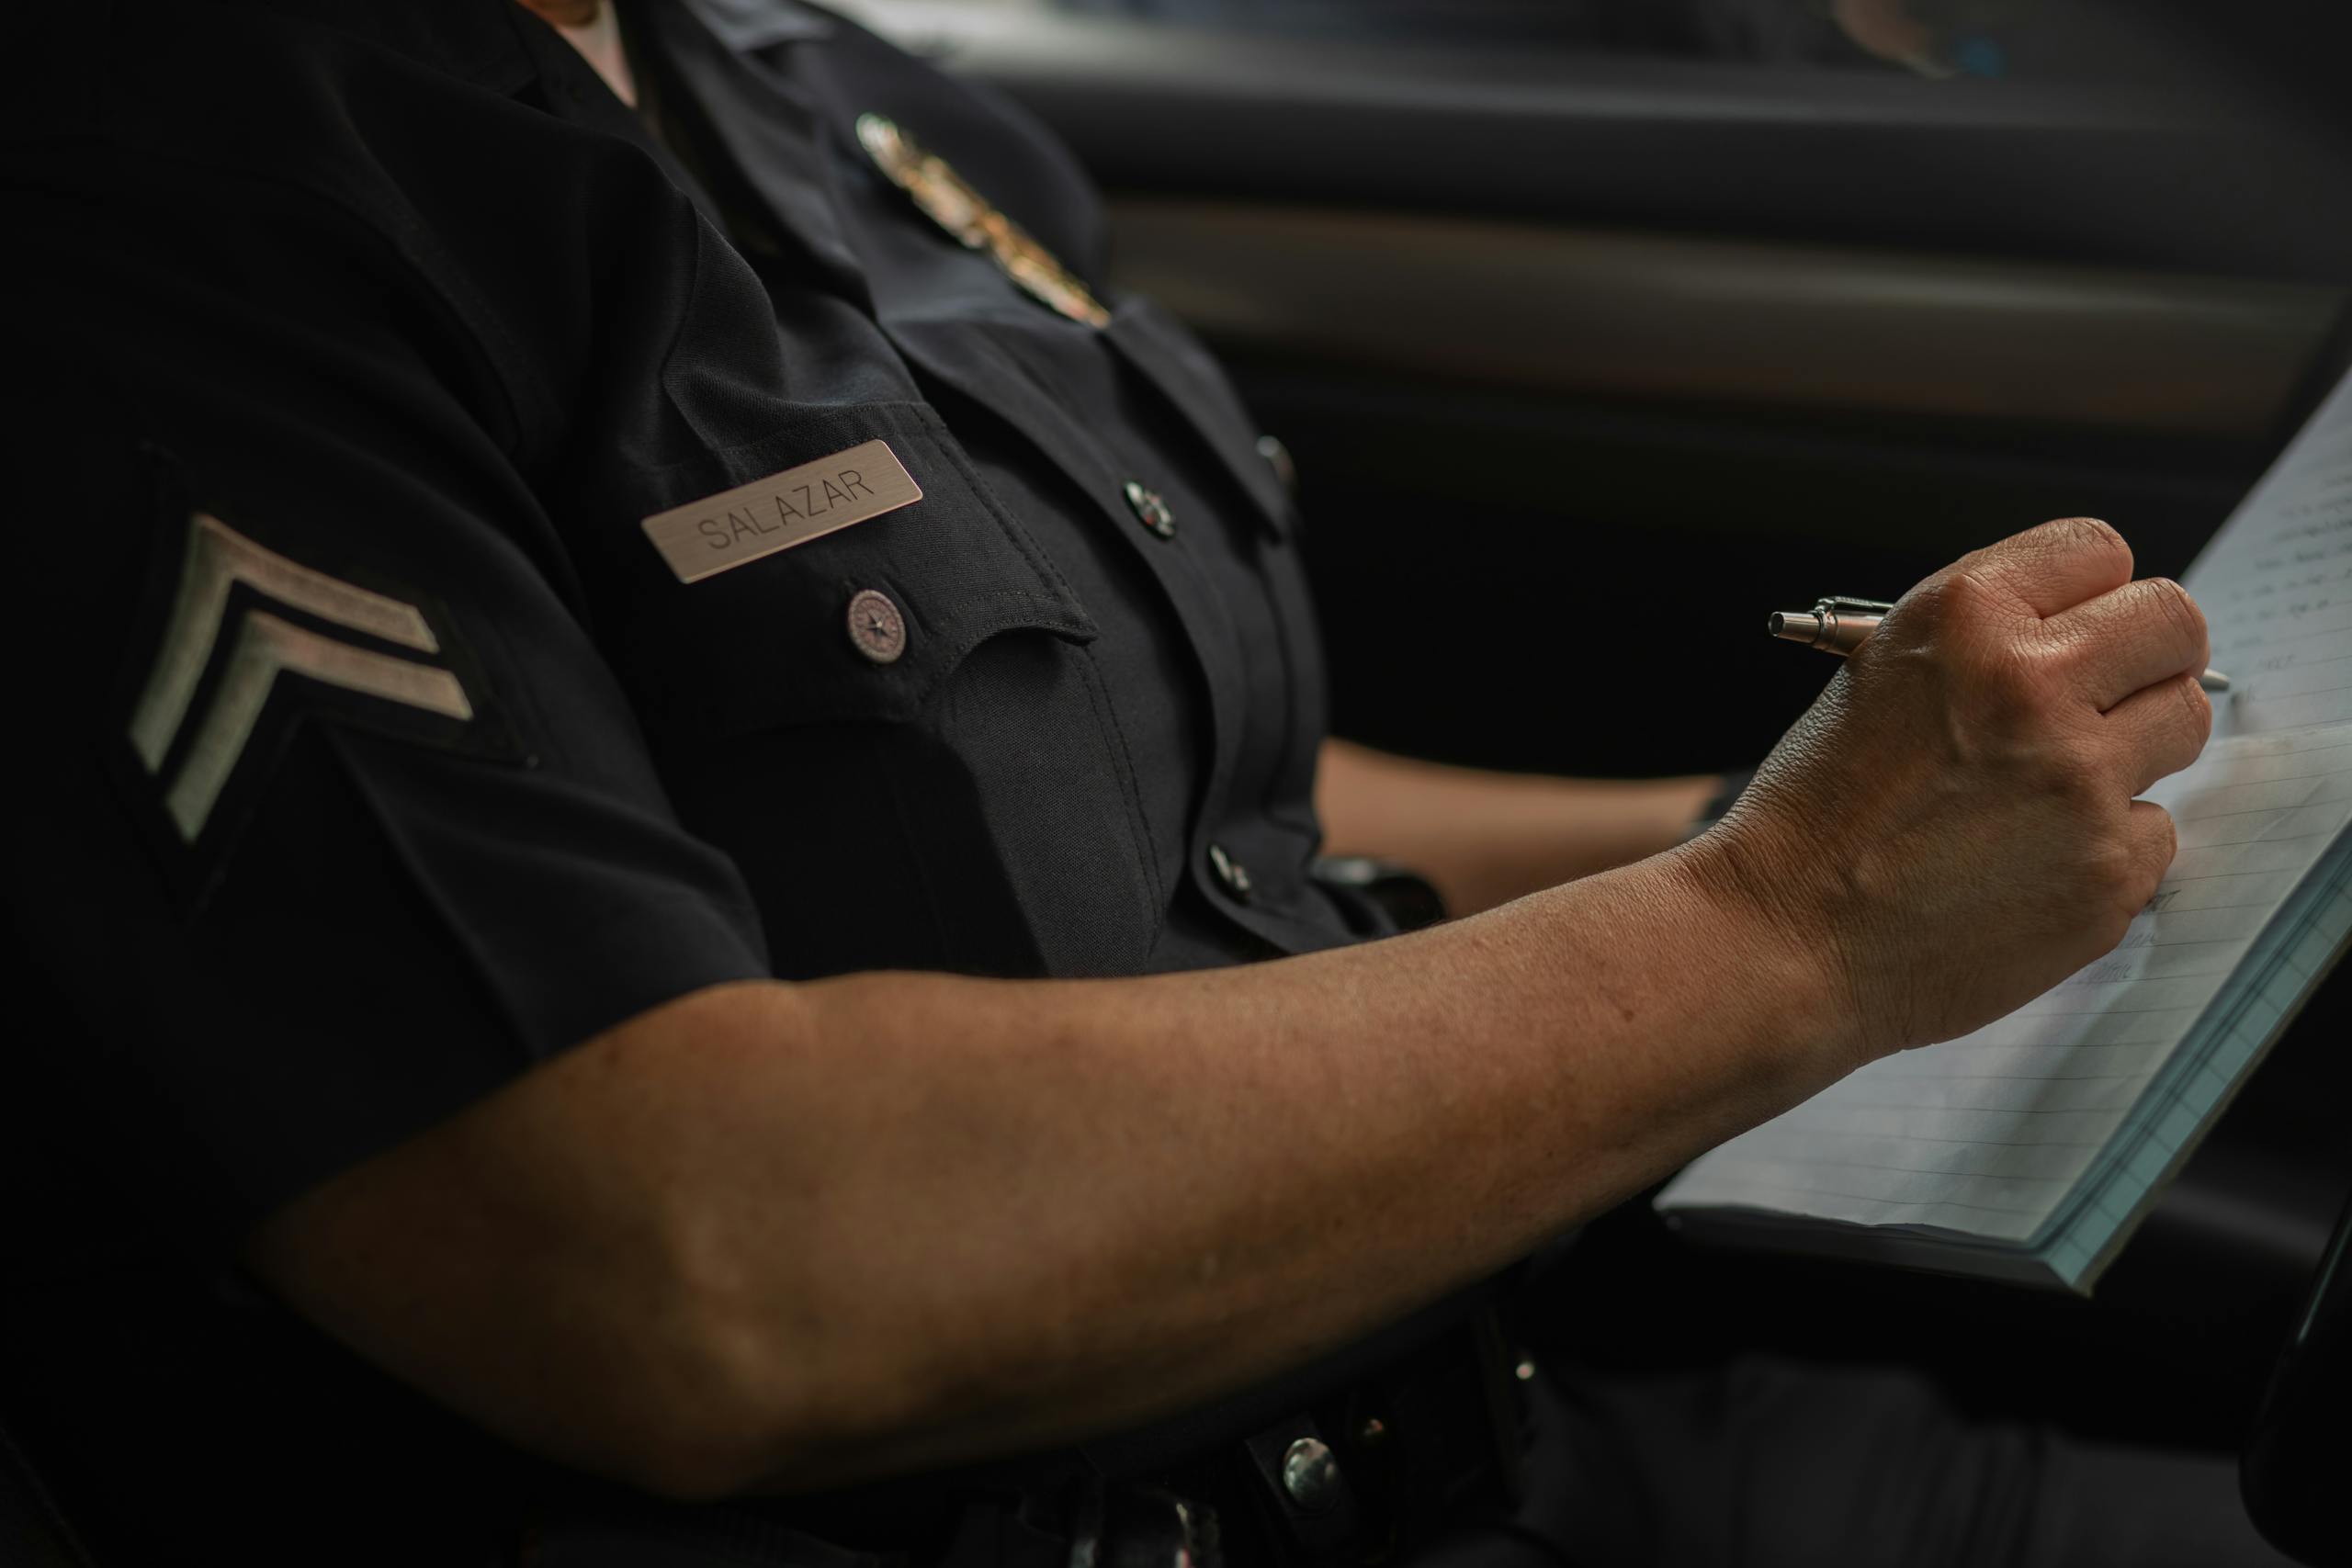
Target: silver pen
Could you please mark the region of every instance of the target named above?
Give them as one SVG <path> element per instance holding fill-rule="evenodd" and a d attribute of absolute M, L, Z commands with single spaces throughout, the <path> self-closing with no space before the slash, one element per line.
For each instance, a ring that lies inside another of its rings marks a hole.
<path fill-rule="evenodd" d="M 1894 607 L 1891 603 L 1833 595 L 1817 601 L 1810 611 L 1775 612 L 1769 617 L 1768 629 L 1773 637 L 1793 641 L 1841 657 L 1848 656 L 1875 631 L 1886 614 Z M 2209 668 L 2199 675 L 2199 685 L 2210 694 L 2229 691 L 2229 676 Z"/>

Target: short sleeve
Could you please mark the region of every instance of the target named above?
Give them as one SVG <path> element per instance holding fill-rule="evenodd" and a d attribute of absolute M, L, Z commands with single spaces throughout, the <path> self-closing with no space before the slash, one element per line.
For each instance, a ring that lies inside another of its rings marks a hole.
<path fill-rule="evenodd" d="M 167 1227 L 209 1246 L 231 1240 L 305 1188 L 424 1129 L 594 1033 L 696 988 L 770 973 L 754 905 L 731 861 L 680 827 L 567 569 L 560 531 L 500 441 L 504 389 L 382 245 L 294 197 L 230 190 L 200 224 L 180 205 L 168 221 L 79 190 L 28 200 L 17 224 L 40 308 L 7 359 L 30 421 L 17 423 L 6 454 L 20 666 L 8 812 L 9 897 L 22 952 L 69 1006 L 65 1022 L 25 1038 L 36 1080 L 65 1084 L 91 1140 Z"/>

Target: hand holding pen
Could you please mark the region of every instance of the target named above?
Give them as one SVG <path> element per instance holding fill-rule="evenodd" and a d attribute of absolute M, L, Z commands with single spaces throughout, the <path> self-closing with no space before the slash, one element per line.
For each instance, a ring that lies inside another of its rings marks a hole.
<path fill-rule="evenodd" d="M 1734 901 L 1760 910 L 1765 931 L 1787 933 L 1789 963 L 1830 963 L 1853 998 L 1830 1043 L 1856 1059 L 1962 1034 L 2022 1005 L 2114 947 L 2162 883 L 2179 842 L 2169 812 L 2144 795 L 2155 782 L 2193 763 L 2212 732 L 2212 702 L 2194 678 L 2211 657 L 2202 612 L 2176 582 L 2134 577 L 2129 545 L 2105 524 L 2079 516 L 2047 523 L 1973 552 L 1923 580 L 1897 605 L 1842 599 L 1777 617 L 1776 633 L 1842 654 L 1879 638 L 1814 701 L 1761 766 L 1736 807 L 1684 848 Z"/>
<path fill-rule="evenodd" d="M 1894 608 L 1893 603 L 1831 595 L 1818 600 L 1810 611 L 1774 612 L 1768 618 L 1768 630 L 1773 637 L 1800 643 L 1842 658 L 1849 655 L 1877 629 L 1884 615 Z M 2222 693 L 2231 689 L 2228 675 L 2208 668 L 2199 675 L 2199 683 L 2207 693 Z"/>

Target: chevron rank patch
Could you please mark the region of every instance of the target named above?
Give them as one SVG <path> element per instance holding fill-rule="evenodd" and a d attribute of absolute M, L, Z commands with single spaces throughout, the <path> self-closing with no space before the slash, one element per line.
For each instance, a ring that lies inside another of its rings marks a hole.
<path fill-rule="evenodd" d="M 424 716 L 468 726 L 475 719 L 475 705 L 419 606 L 328 575 L 265 548 L 210 514 L 193 513 L 157 650 L 130 713 L 127 738 L 141 767 L 161 787 L 163 810 L 182 841 L 192 844 L 204 835 L 255 739 L 270 698 L 284 674 L 303 677 L 357 700 L 350 713 Z"/>

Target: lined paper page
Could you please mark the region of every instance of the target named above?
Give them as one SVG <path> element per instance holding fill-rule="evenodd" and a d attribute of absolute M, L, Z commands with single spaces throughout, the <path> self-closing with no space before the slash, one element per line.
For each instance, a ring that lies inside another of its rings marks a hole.
<path fill-rule="evenodd" d="M 2023 1244 L 2066 1205 L 2120 1131 L 2169 1130 L 2173 1141 L 2161 1150 L 2141 1136 L 2098 1169 L 2089 1197 L 2120 1226 L 2146 1166 L 2192 1143 L 2201 1122 L 2168 1079 L 2153 1098 L 2164 1069 L 2228 986 L 2256 995 L 2234 973 L 2352 817 L 2352 377 L 2346 378 L 2229 520 L 2184 580 L 2209 616 L 2215 666 L 2232 674 L 2233 693 L 2217 700 L 2216 738 L 2196 765 L 2149 792 L 2175 814 L 2181 849 L 2162 886 L 2115 951 L 2006 1018 L 1961 1039 L 1876 1062 L 1801 1106 L 1702 1156 L 1659 1196 L 1660 1210 L 1746 1207 L 1870 1224 L 1924 1226 Z M 2200 1083 L 2220 1070 L 2212 1060 L 2197 1066 L 2200 1103 L 2218 1104 L 2228 1083 Z M 2302 932 L 2271 938 L 2308 964 Z M 2222 1026 L 2243 1036 L 2247 1019 L 2233 1016 Z"/>
<path fill-rule="evenodd" d="M 2044 1239 L 2045 1263 L 2064 1285 L 2084 1289 L 2128 1234 L 2150 1194 L 2195 1146 L 2207 1124 L 2227 1102 L 2241 1077 L 2251 1071 L 2288 1018 L 2323 977 L 2352 934 L 2352 855 L 2337 851 L 2323 863 L 2323 872 L 2297 897 L 2303 908 L 2267 934 L 2182 1049 L 2186 1054 L 2203 1046 L 2193 1071 L 2181 1060 L 2144 1099 L 2122 1138 L 2085 1186 L 2073 1213 L 2057 1235 Z"/>
<path fill-rule="evenodd" d="M 2212 637 L 2212 665 L 2231 675 L 2234 686 L 2226 705 L 2217 705 L 2217 735 L 2259 734 L 2352 718 L 2352 377 L 2340 383 L 2183 579 L 2206 613 Z"/>
<path fill-rule="evenodd" d="M 2006 1018 L 1960 1039 L 1884 1059 L 1702 1158 L 1660 1196 L 1660 1208 L 1757 1206 L 1862 1224 L 1929 1225 L 2023 1242 L 2052 1214 L 2130 1111 L 2278 907 L 2352 817 L 2352 724 L 2214 742 L 2196 765 L 2150 793 L 2175 813 L 2182 848 L 2167 877 L 2117 950 Z"/>

